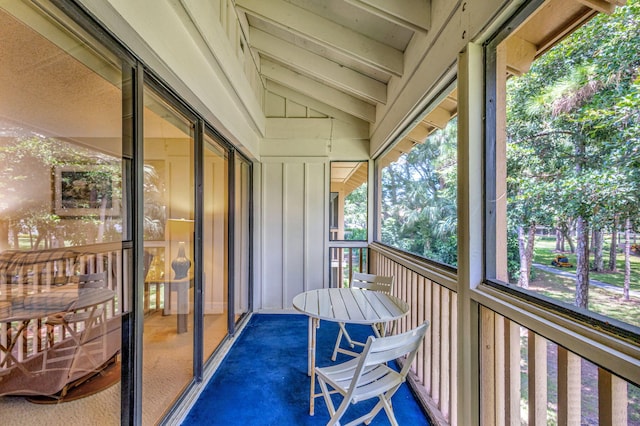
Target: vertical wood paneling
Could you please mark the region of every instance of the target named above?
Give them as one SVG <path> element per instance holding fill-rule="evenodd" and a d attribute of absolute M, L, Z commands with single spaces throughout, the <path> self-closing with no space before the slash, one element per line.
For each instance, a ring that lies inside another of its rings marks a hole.
<path fill-rule="evenodd" d="M 304 193 L 305 187 L 305 167 L 303 163 L 289 163 L 283 165 L 283 254 L 282 260 L 283 280 L 283 293 L 282 308 L 291 306 L 293 297 L 304 290 L 304 246 L 305 230 L 304 225 L 305 197 Z"/>
<path fill-rule="evenodd" d="M 558 424 L 570 426 L 576 426 L 580 425 L 581 417 L 581 358 L 562 347 L 558 346 L 557 350 L 558 386 Z"/>
<path fill-rule="evenodd" d="M 262 309 L 282 309 L 283 279 L 283 210 L 283 165 L 279 163 L 265 163 L 262 165 L 263 175 L 262 199 L 263 208 L 262 212 L 263 216 L 262 227 L 263 232 L 262 261 L 263 269 L 262 284 L 263 288 L 261 305 Z"/>
<path fill-rule="evenodd" d="M 328 285 L 328 252 L 325 241 L 326 205 L 325 187 L 326 167 L 325 162 L 308 162 L 292 159 L 291 161 L 275 162 L 266 162 L 262 164 L 262 272 L 261 305 L 258 309 L 270 310 L 290 308 L 293 297 L 303 291 Z"/>
<path fill-rule="evenodd" d="M 325 163 L 307 163 L 305 171 L 305 285 L 305 290 L 320 288 L 328 286 L 328 278 L 327 274 L 328 256 L 326 247 L 325 220 L 328 210 L 325 187 L 326 178 L 325 169 Z"/>

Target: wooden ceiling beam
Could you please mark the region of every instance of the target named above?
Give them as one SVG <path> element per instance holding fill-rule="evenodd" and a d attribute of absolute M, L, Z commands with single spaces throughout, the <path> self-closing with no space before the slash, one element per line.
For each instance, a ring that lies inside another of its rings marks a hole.
<path fill-rule="evenodd" d="M 392 22 L 418 32 L 425 33 L 430 29 L 431 13 L 431 0 L 408 0 L 400 1 L 378 0 L 345 0 L 349 3 L 370 13 Z"/>
<path fill-rule="evenodd" d="M 252 48 L 258 50 L 262 55 L 276 60 L 303 73 L 323 81 L 328 85 L 344 91 L 352 95 L 368 101 L 385 104 L 387 99 L 386 84 L 373 79 L 325 58 L 265 32 L 251 27 L 249 37 Z"/>
<path fill-rule="evenodd" d="M 256 17 L 329 49 L 333 49 L 350 56 L 364 65 L 401 77 L 404 63 L 403 52 L 392 47 L 367 37 L 360 33 L 282 0 L 236 0 L 236 7 L 248 14 Z"/>
<path fill-rule="evenodd" d="M 340 110 L 362 119 L 371 123 L 375 121 L 375 106 L 315 80 L 293 71 L 283 66 L 265 59 L 261 60 L 261 72 L 264 77 L 318 100 L 328 105 L 331 105 Z"/>

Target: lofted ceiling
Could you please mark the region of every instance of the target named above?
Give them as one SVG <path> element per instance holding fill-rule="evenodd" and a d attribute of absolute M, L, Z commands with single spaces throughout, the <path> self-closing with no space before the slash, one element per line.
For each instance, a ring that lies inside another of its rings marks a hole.
<path fill-rule="evenodd" d="M 316 110 L 335 118 L 373 123 L 380 119 L 380 107 L 392 102 L 388 88 L 393 79 L 405 79 L 412 75 L 414 69 L 405 69 L 405 65 L 415 62 L 406 57 L 408 51 L 417 56 L 415 46 L 428 44 L 412 42 L 416 35 L 429 35 L 431 25 L 442 25 L 431 21 L 433 0 L 233 0 L 237 15 L 242 23 L 244 37 L 267 92 L 310 106 L 322 106 Z M 598 12 L 610 13 L 616 5 L 624 4 L 626 0 L 547 0 L 536 14 L 512 37 L 508 47 L 508 68 L 511 74 L 525 73 L 532 60 Z M 410 145 L 422 142 L 414 138 L 416 134 L 427 136 L 434 128 L 439 128 L 457 114 L 457 94 L 453 93 L 448 97 L 454 103 L 440 105 L 434 115 L 435 123 L 426 118 L 417 124 L 418 130 L 405 129 L 406 141 L 397 151 L 405 152 Z"/>
<path fill-rule="evenodd" d="M 235 0 L 236 12 L 242 22 L 245 39 L 267 92 L 286 98 L 293 98 L 306 104 L 325 106 L 317 110 L 333 117 L 372 123 L 379 119 L 378 107 L 390 103 L 388 86 L 393 79 L 401 79 L 412 74 L 413 70 L 405 69 L 405 64 L 410 63 L 405 56 L 415 34 L 428 35 L 431 24 L 431 0 Z M 527 71 L 532 61 L 558 41 L 599 12 L 610 13 L 616 5 L 624 4 L 625 0 L 547 0 L 540 9 L 508 40 L 506 60 L 509 73 L 517 75 Z M 423 142 L 433 131 L 443 128 L 457 113 L 457 91 L 454 86 L 437 104 L 430 107 L 411 129 L 405 129 L 401 138 L 394 143 L 381 160 L 381 166 L 391 163 L 415 145 Z M 348 168 L 349 163 L 341 163 L 340 168 L 347 168 L 346 181 L 351 181 L 347 186 L 353 189 L 366 179 L 366 173 L 357 173 L 355 168 Z M 339 110 L 340 116 L 330 114 Z"/>
<path fill-rule="evenodd" d="M 428 31 L 430 16 L 430 0 L 298 0 L 235 0 L 236 11 L 248 25 L 245 35 L 253 56 L 259 66 L 261 77 L 269 91 L 286 96 L 283 90 L 291 90 L 365 122 L 373 123 L 376 119 L 376 106 L 387 104 L 387 85 L 392 77 L 403 77 L 405 51 L 415 33 Z"/>

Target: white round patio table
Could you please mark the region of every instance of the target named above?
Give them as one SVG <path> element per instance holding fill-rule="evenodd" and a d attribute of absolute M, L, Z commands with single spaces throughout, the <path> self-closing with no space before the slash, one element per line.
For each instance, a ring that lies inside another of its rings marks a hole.
<path fill-rule="evenodd" d="M 371 325 L 381 323 L 388 323 L 399 319 L 408 314 L 410 307 L 406 302 L 392 295 L 376 291 L 352 288 L 324 288 L 309 291 L 296 295 L 293 300 L 293 305 L 295 309 L 309 317 L 308 336 L 308 373 L 311 377 L 310 394 L 310 415 L 314 415 L 314 398 L 322 394 L 315 394 L 315 364 L 316 342 L 316 330 L 319 326 L 319 321 L 323 320 L 348 324 L 358 324 Z"/>

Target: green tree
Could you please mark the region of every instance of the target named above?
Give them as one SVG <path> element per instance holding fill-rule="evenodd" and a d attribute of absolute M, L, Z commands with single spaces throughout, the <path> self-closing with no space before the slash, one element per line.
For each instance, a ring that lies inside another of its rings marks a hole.
<path fill-rule="evenodd" d="M 382 230 L 382 242 L 412 253 L 447 264 L 457 265 L 457 213 L 456 209 L 457 173 L 456 151 L 457 145 L 457 119 L 452 119 L 444 129 L 435 132 L 382 171 Z"/>
<path fill-rule="evenodd" d="M 508 86 L 508 126 L 509 220 L 523 229 L 542 220 L 549 226 L 565 223 L 575 223 L 577 264 L 576 306 L 588 307 L 589 241 L 590 231 L 600 232 L 605 227 L 634 215 L 638 204 L 638 113 L 640 106 L 638 91 L 638 72 L 640 65 L 640 13 L 638 0 L 633 0 L 610 16 L 600 15 L 568 37 L 536 61 L 527 74 L 510 80 Z M 545 190 L 554 196 L 545 196 Z M 525 265 L 520 271 L 529 271 Z"/>

